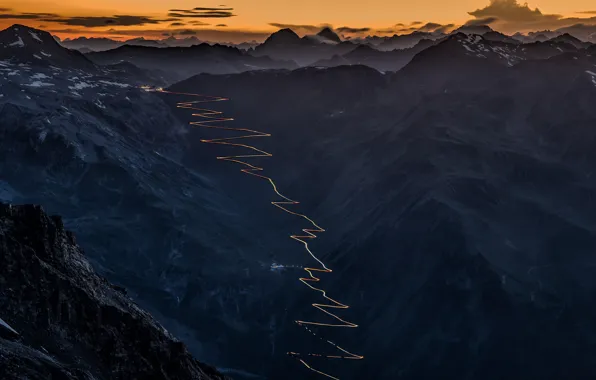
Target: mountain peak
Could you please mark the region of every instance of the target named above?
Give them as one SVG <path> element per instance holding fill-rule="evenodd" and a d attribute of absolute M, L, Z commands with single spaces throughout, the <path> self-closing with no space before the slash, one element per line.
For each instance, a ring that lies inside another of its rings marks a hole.
<path fill-rule="evenodd" d="M 330 41 L 340 43 L 341 39 L 331 28 L 327 27 L 326 27 L 320 31 L 317 35 L 318 36 L 325 39 Z"/>
<path fill-rule="evenodd" d="M 0 32 L 0 45 L 2 45 L 9 48 L 24 47 L 28 44 L 36 45 L 43 44 L 57 44 L 52 36 L 47 32 L 19 24 L 14 24 Z"/>
<path fill-rule="evenodd" d="M 0 59 L 6 59 L 22 63 L 45 66 L 52 65 L 56 66 L 65 65 L 69 66 L 78 65 L 92 66 L 94 65 L 78 52 L 74 52 L 59 45 L 59 44 L 50 33 L 19 24 L 15 24 L 1 31 L 0 32 Z"/>
<path fill-rule="evenodd" d="M 288 44 L 296 44 L 301 42 L 300 38 L 293 30 L 288 28 L 284 28 L 270 35 L 265 42 L 265 44 L 277 44 L 281 45 Z"/>
<path fill-rule="evenodd" d="M 486 33 L 493 32 L 494 30 L 488 25 L 463 25 L 452 32 L 453 34 L 458 33 L 471 34 L 475 34 L 482 35 Z"/>
<path fill-rule="evenodd" d="M 568 33 L 564 33 L 562 34 L 554 37 L 549 40 L 552 42 L 558 42 L 570 44 L 579 49 L 583 48 L 586 44 L 579 39 L 572 35 Z M 589 42 L 587 45 L 589 46 Z"/>

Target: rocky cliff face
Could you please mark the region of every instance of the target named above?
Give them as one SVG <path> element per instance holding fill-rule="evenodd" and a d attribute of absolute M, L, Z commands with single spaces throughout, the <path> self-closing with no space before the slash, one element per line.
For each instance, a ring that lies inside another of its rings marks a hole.
<path fill-rule="evenodd" d="M 184 344 L 174 338 L 148 314 L 140 309 L 128 298 L 124 289 L 111 285 L 108 281 L 94 273 L 71 233 L 65 230 L 59 217 L 49 217 L 38 205 L 13 206 L 0 204 L 0 303 L 1 332 L 0 337 L 0 378 L 5 379 L 68 379 L 225 379 L 216 370 L 193 359 Z"/>

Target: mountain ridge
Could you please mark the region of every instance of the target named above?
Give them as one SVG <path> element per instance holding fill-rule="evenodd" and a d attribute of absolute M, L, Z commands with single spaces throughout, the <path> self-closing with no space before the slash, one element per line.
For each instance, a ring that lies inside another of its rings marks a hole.
<path fill-rule="evenodd" d="M 64 379 L 94 378 L 129 379 L 148 379 L 158 377 L 167 379 L 226 380 L 215 369 L 198 362 L 190 356 L 184 344 L 175 339 L 148 314 L 140 309 L 124 294 L 125 290 L 112 284 L 95 274 L 77 244 L 73 234 L 65 229 L 61 218 L 47 216 L 41 207 L 31 205 L 15 206 L 0 203 L 0 254 L 3 264 L 0 270 L 0 281 L 6 289 L 0 299 L 0 314 L 17 330 L 21 341 L 40 351 L 45 347 L 46 355 L 56 355 L 62 360 L 69 360 L 71 364 L 66 365 L 54 362 L 54 372 L 61 372 Z M 9 356 L 0 355 L 0 375 L 14 376 L 36 373 L 32 379 L 46 378 L 41 365 L 37 367 L 27 362 L 27 355 L 10 350 L 11 345 L 0 339 L 0 351 Z"/>

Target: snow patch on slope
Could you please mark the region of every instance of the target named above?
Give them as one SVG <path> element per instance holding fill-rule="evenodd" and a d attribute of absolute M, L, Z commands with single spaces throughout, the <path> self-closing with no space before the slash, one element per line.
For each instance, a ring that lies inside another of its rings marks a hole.
<path fill-rule="evenodd" d="M 588 70 L 585 72 L 591 76 L 592 83 L 596 86 L 596 73 Z"/>
<path fill-rule="evenodd" d="M 18 36 L 18 40 L 14 42 L 9 44 L 8 46 L 13 47 L 24 47 L 25 45 L 25 44 L 20 36 Z"/>
<path fill-rule="evenodd" d="M 33 38 L 41 43 L 43 42 L 39 36 L 34 32 L 33 31 L 29 31 L 29 32 L 32 37 Z"/>

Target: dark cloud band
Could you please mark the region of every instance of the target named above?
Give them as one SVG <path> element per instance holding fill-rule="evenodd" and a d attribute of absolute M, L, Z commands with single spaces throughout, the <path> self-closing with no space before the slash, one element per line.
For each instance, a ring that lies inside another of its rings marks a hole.
<path fill-rule="evenodd" d="M 354 28 L 345 26 L 343 27 L 337 28 L 337 31 L 341 33 L 346 33 L 355 34 L 368 32 L 372 29 L 367 27 L 359 28 Z"/>
<path fill-rule="evenodd" d="M 498 17 L 485 17 L 487 18 L 483 18 L 470 20 L 464 25 L 469 26 L 478 26 L 489 25 L 494 23 L 498 21 Z"/>
<path fill-rule="evenodd" d="M 170 17 L 191 18 L 225 18 L 237 16 L 231 12 L 235 9 L 228 7 L 196 7 L 191 9 L 170 9 L 168 14 Z"/>
<path fill-rule="evenodd" d="M 108 26 L 139 26 L 153 24 L 158 24 L 166 22 L 180 21 L 176 18 L 160 19 L 156 19 L 144 16 L 122 15 L 117 15 L 110 17 L 99 17 L 91 16 L 87 17 L 83 16 L 75 17 L 59 17 L 42 19 L 43 21 L 56 23 L 64 25 L 88 27 L 88 28 Z"/>

